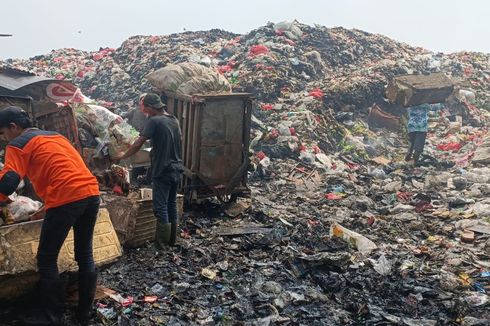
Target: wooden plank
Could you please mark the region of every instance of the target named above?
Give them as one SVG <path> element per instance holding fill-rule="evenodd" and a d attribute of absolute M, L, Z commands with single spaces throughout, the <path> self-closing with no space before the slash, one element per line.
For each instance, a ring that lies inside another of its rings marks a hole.
<path fill-rule="evenodd" d="M 192 148 L 194 140 L 193 135 L 193 129 L 195 113 L 195 105 L 189 101 L 188 106 L 188 118 L 186 128 L 184 132 L 186 132 L 187 136 L 187 143 L 185 147 L 183 148 L 183 152 L 185 152 L 185 155 L 186 159 L 184 163 L 185 166 L 190 166 L 192 161 Z"/>
<path fill-rule="evenodd" d="M 248 224 L 250 225 L 241 225 L 230 227 L 222 227 L 213 232 L 215 234 L 221 236 L 240 235 L 249 234 L 264 233 L 268 233 L 272 231 L 272 228 L 267 228 L 262 225 L 252 224 Z"/>
<path fill-rule="evenodd" d="M 177 111 L 177 117 L 179 121 L 179 125 L 182 126 L 183 124 L 183 110 L 185 103 L 184 101 L 180 101 L 178 102 Z"/>
<path fill-rule="evenodd" d="M 246 156 L 241 159 L 244 161 L 248 161 L 249 160 L 248 153 L 249 155 L 250 137 L 251 120 L 252 110 L 252 101 L 248 98 L 247 97 L 244 101 L 244 106 L 243 104 L 244 109 L 243 130 L 243 146 L 244 152 Z M 242 182 L 242 186 L 246 186 L 247 183 L 248 173 L 244 173 L 243 175 Z"/>
<path fill-rule="evenodd" d="M 187 160 L 185 148 L 187 148 L 187 142 L 188 144 L 187 137 L 187 132 L 186 132 L 188 120 L 189 108 L 188 102 L 183 102 L 182 107 L 182 119 L 180 120 L 180 124 L 182 132 L 182 157 L 184 164 L 185 164 Z"/>
<path fill-rule="evenodd" d="M 193 136 L 194 142 L 192 145 L 192 157 L 190 169 L 193 173 L 194 172 L 198 171 L 200 164 L 199 165 L 200 159 L 200 153 L 199 149 L 201 145 L 201 122 L 203 110 L 205 110 L 205 104 L 201 103 L 197 103 L 199 104 L 195 104 L 195 110 L 196 112 L 193 123 Z"/>

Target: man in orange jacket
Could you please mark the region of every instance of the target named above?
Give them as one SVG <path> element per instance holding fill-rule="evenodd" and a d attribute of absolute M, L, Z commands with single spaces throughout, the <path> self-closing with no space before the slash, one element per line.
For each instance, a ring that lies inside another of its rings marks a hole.
<path fill-rule="evenodd" d="M 75 258 L 79 267 L 79 296 L 78 317 L 82 325 L 88 324 L 96 287 L 97 274 L 93 258 L 92 242 L 94 229 L 99 207 L 99 187 L 96 179 L 87 168 L 80 155 L 66 138 L 54 132 L 33 128 L 27 113 L 18 107 L 12 106 L 0 110 L 0 134 L 8 143 L 5 154 L 4 167 L 0 172 L 0 201 L 6 201 L 24 177 L 28 177 L 32 184 L 36 193 L 44 202 L 46 213 L 42 226 L 37 256 L 38 267 L 40 275 L 39 287 L 40 295 L 40 307 L 26 313 L 21 319 L 26 325 L 59 325 L 63 323 L 65 296 L 65 282 L 60 279 L 57 264 L 58 255 L 70 229 L 74 229 Z"/>

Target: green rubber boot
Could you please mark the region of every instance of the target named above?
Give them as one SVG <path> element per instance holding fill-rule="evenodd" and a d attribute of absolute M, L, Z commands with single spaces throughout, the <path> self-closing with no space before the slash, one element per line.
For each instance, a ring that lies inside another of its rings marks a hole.
<path fill-rule="evenodd" d="M 178 221 L 172 221 L 171 224 L 171 231 L 169 243 L 170 246 L 175 246 L 176 242 L 177 233 Z"/>
<path fill-rule="evenodd" d="M 157 248 L 162 249 L 163 249 L 169 245 L 171 236 L 171 223 L 162 223 L 159 221 L 157 221 L 156 230 L 155 241 Z"/>

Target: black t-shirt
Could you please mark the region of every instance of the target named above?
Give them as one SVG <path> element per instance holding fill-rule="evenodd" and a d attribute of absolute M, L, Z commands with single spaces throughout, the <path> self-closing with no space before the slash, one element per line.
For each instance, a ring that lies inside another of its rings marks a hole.
<path fill-rule="evenodd" d="M 161 177 L 170 173 L 181 172 L 182 167 L 181 142 L 181 132 L 178 120 L 172 115 L 164 115 L 166 114 L 150 117 L 146 123 L 140 135 L 151 139 L 152 150 L 151 153 L 152 177 Z"/>

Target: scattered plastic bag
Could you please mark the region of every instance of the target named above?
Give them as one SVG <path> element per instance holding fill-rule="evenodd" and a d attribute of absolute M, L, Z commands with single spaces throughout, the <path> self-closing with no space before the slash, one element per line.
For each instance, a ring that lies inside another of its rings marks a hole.
<path fill-rule="evenodd" d="M 255 45 L 250 48 L 249 53 L 250 56 L 256 56 L 264 54 L 266 54 L 270 51 L 269 50 L 266 46 L 262 45 Z"/>
<path fill-rule="evenodd" d="M 375 271 L 384 276 L 391 274 L 392 265 L 391 264 L 386 258 L 384 254 L 382 254 L 377 261 L 371 260 Z"/>
<path fill-rule="evenodd" d="M 368 254 L 373 250 L 377 249 L 377 245 L 372 241 L 362 235 L 348 229 L 344 227 L 337 223 L 334 223 L 330 229 L 330 237 L 338 237 L 343 239 L 348 242 L 356 248 L 360 253 L 364 254 Z"/>
<path fill-rule="evenodd" d="M 42 203 L 34 200 L 30 198 L 23 196 L 10 196 L 14 201 L 6 206 L 11 213 L 15 223 L 26 221 L 30 220 L 30 215 L 38 211 L 42 207 Z"/>
<path fill-rule="evenodd" d="M 487 303 L 489 298 L 488 299 L 488 295 L 481 293 L 477 292 L 465 297 L 465 300 L 470 306 L 475 307 L 481 306 Z"/>

